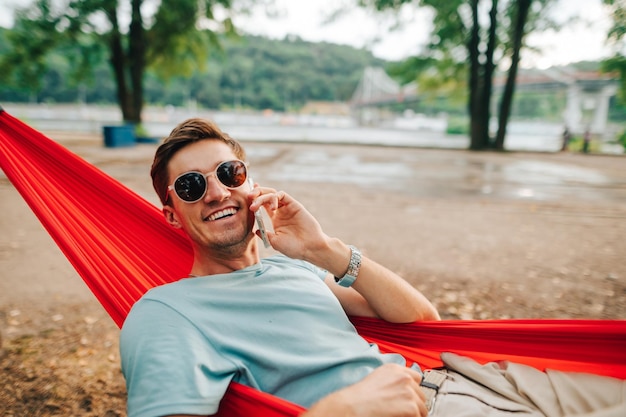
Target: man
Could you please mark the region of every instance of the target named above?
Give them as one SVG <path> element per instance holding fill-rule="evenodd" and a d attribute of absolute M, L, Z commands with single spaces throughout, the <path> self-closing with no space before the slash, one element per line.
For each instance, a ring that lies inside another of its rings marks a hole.
<path fill-rule="evenodd" d="M 591 133 L 589 128 L 587 128 L 584 133 L 583 138 L 583 143 L 582 152 L 585 153 L 589 153 L 590 149 L 591 137 Z"/>
<path fill-rule="evenodd" d="M 177 126 L 157 150 L 151 172 L 154 187 L 162 202 L 164 216 L 172 227 L 184 229 L 192 243 L 194 258 L 189 277 L 151 290 L 133 307 L 124 324 L 120 341 L 122 368 L 127 381 L 129 417 L 215 414 L 230 381 L 237 381 L 309 408 L 305 416 L 426 416 L 432 405 L 432 393 L 442 386 L 441 374 L 453 391 L 463 378 L 454 372 L 435 374 L 435 384 L 422 382 L 422 373 L 407 367 L 402 356 L 382 353 L 359 336 L 346 315 L 372 316 L 396 323 L 440 319 L 436 310 L 426 298 L 402 278 L 363 255 L 355 248 L 325 234 L 313 216 L 297 201 L 283 191 L 250 185 L 243 147 L 211 123 L 200 119 L 190 119 Z M 284 255 L 261 259 L 254 229 L 256 213 L 263 207 L 268 212 L 274 231 L 267 234 L 271 246 Z M 473 395 L 481 407 L 485 402 L 480 386 L 473 385 L 453 402 L 445 401 L 436 410 L 457 413 L 465 409 L 464 397 Z M 479 365 L 461 357 L 449 356 L 447 364 L 471 372 Z M 496 400 L 496 408 L 526 412 L 528 405 L 508 400 Z"/>

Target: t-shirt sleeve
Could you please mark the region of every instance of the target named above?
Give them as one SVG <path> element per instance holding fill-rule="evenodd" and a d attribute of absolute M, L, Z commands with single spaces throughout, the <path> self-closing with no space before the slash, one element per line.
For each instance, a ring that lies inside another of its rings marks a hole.
<path fill-rule="evenodd" d="M 277 254 L 279 255 L 274 255 L 272 259 L 276 262 L 281 263 L 286 263 L 291 265 L 295 265 L 315 274 L 319 278 L 323 281 L 328 276 L 329 272 L 307 261 L 290 258 L 281 254 Z"/>
<path fill-rule="evenodd" d="M 305 261 L 296 261 L 299 262 L 301 266 L 317 275 L 321 280 L 324 280 L 329 273 L 328 271 L 320 268 L 316 266 L 315 265 Z"/>
<path fill-rule="evenodd" d="M 128 399 L 127 406 L 128 417 L 150 417 L 177 414 L 211 415 L 216 413 L 221 399 L 234 375 L 232 365 L 227 363 L 213 348 L 211 344 L 185 317 L 159 301 L 143 299 L 137 302 L 129 314 L 123 326 L 120 337 L 120 350 L 122 370 L 126 381 Z"/>

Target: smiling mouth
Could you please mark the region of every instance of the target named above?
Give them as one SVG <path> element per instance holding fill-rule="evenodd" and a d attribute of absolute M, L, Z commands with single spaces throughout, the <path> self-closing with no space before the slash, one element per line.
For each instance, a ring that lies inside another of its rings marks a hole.
<path fill-rule="evenodd" d="M 224 218 L 229 217 L 237 213 L 237 210 L 234 208 L 228 208 L 223 210 L 222 210 L 212 214 L 205 219 L 207 221 L 215 221 Z"/>

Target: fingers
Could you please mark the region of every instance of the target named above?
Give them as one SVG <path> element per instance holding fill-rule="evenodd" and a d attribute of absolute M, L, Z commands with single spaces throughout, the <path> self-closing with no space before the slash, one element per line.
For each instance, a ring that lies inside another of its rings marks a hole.
<path fill-rule="evenodd" d="M 411 386 L 414 391 L 422 401 L 421 402 L 425 401 L 426 397 L 422 389 L 421 388 L 421 383 L 423 376 L 422 374 L 412 369 L 408 368 L 406 368 L 406 370 L 409 374 L 412 379 L 412 381 Z"/>
<path fill-rule="evenodd" d="M 429 411 L 424 401 L 420 401 L 417 403 L 419 411 L 419 416 L 423 416 L 424 417 L 428 415 L 429 413 Z"/>
<path fill-rule="evenodd" d="M 412 368 L 407 368 L 407 370 L 410 374 L 413 379 L 416 389 L 418 396 L 423 400 L 427 399 L 422 389 L 421 388 L 421 383 L 423 378 L 423 374 L 419 371 L 416 370 Z"/>
<path fill-rule="evenodd" d="M 264 206 L 272 210 L 275 210 L 282 206 L 284 201 L 287 196 L 287 193 L 283 191 L 279 191 L 269 188 L 255 187 L 251 194 L 253 201 L 249 208 L 255 212 L 259 207 Z"/>
<path fill-rule="evenodd" d="M 421 387 L 421 382 L 423 378 L 423 374 L 422 373 L 410 368 L 407 368 L 412 375 L 413 380 L 415 385 L 413 385 L 415 392 L 418 396 L 420 400 L 416 402 L 419 412 L 418 416 L 428 416 L 428 409 L 426 405 L 426 396 L 424 392 Z"/>
<path fill-rule="evenodd" d="M 406 386 L 409 390 L 410 394 L 409 398 L 413 398 L 413 400 L 408 400 L 415 406 L 417 406 L 417 415 L 423 417 L 428 415 L 428 410 L 425 403 L 426 399 L 426 396 L 420 385 L 423 378 L 423 374 L 422 373 L 410 368 L 402 368 L 401 370 L 403 374 L 408 375 L 410 379 Z"/>
<path fill-rule="evenodd" d="M 424 391 L 422 389 L 420 384 L 422 380 L 422 374 L 416 371 L 407 368 L 411 376 L 412 380 L 411 384 L 411 388 L 414 394 L 416 394 L 419 400 L 414 402 L 418 410 L 418 416 L 424 417 L 428 415 L 428 409 L 425 404 L 426 398 Z"/>
<path fill-rule="evenodd" d="M 353 389 L 358 387 L 366 394 L 369 407 L 379 411 L 376 415 L 425 417 L 429 414 L 425 403 L 426 397 L 420 385 L 423 376 L 417 371 L 395 364 L 386 364 L 376 369 L 359 384 L 354 385 Z"/>

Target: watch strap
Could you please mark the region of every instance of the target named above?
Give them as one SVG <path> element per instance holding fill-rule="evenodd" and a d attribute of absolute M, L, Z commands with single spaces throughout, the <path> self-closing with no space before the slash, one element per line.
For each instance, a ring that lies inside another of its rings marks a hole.
<path fill-rule="evenodd" d="M 350 245 L 351 255 L 350 260 L 346 274 L 342 277 L 335 276 L 335 282 L 339 285 L 345 287 L 350 287 L 354 283 L 358 276 L 359 271 L 361 266 L 362 255 L 359 249 L 354 246 Z"/>

